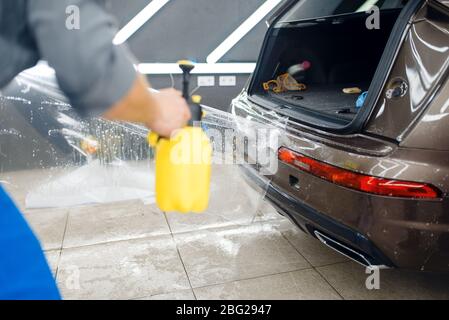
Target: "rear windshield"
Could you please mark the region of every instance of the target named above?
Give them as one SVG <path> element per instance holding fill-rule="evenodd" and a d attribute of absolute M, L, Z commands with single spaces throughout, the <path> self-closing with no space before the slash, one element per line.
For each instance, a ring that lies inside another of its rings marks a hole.
<path fill-rule="evenodd" d="M 330 16 L 360 12 L 366 12 L 376 6 L 382 10 L 391 9 L 402 9 L 408 1 L 406 0 L 301 0 L 286 14 L 285 14 L 279 22 L 281 23 Z"/>

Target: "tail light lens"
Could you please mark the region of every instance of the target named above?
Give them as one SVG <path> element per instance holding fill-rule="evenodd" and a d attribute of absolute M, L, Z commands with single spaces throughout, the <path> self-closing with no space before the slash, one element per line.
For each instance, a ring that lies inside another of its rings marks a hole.
<path fill-rule="evenodd" d="M 361 174 L 337 167 L 310 158 L 283 147 L 278 150 L 278 158 L 283 162 L 291 165 L 303 171 L 338 185 L 364 192 L 384 196 L 410 198 L 425 199 L 436 199 L 440 198 L 442 194 L 440 190 L 429 184 L 405 181 L 393 180 L 375 177 Z"/>

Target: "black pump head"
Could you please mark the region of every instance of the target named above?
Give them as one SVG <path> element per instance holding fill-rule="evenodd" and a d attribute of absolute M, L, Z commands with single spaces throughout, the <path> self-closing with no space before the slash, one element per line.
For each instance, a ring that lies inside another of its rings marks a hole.
<path fill-rule="evenodd" d="M 190 74 L 190 73 L 194 68 L 195 67 L 193 63 L 194 62 L 192 62 L 188 60 L 180 60 L 178 63 L 179 67 L 180 67 L 184 74 Z"/>
<path fill-rule="evenodd" d="M 190 100 L 189 91 L 190 74 L 193 69 L 195 68 L 194 63 L 188 60 L 182 60 L 178 62 L 178 64 L 181 69 L 183 73 L 183 87 L 182 91 L 183 93 L 183 97 L 188 101 Z"/>

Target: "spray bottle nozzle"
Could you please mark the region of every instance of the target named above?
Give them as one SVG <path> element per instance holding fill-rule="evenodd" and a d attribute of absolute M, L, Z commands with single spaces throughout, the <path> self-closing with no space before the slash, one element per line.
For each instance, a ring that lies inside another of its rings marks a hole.
<path fill-rule="evenodd" d="M 194 63 L 188 60 L 180 60 L 178 64 L 183 73 L 183 89 L 182 87 L 183 96 L 189 104 L 190 110 L 192 115 L 191 120 L 189 123 L 189 126 L 193 126 L 194 122 L 198 122 L 201 121 L 202 115 L 202 109 L 200 105 L 201 101 L 201 96 L 196 96 L 190 97 L 189 91 L 191 71 L 195 68 Z"/>
<path fill-rule="evenodd" d="M 189 94 L 189 90 L 191 71 L 195 68 L 194 63 L 188 60 L 181 60 L 177 62 L 179 63 L 178 64 L 183 73 L 183 81 L 182 85 L 183 85 L 182 91 L 183 93 L 183 97 L 189 102 L 190 98 Z"/>

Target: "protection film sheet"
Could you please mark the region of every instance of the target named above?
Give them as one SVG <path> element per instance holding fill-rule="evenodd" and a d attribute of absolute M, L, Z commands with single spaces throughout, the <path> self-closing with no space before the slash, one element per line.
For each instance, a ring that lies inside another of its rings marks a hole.
<path fill-rule="evenodd" d="M 38 67 L 23 73 L 1 92 L 0 101 L 0 182 L 22 209 L 62 208 L 111 203 L 130 200 L 139 200 L 148 204 L 155 203 L 154 151 L 147 143 L 148 130 L 140 125 L 108 121 L 100 118 L 82 118 L 77 114 L 54 84 L 54 75 L 49 71 Z M 247 224 L 255 218 L 266 194 L 271 175 L 275 172 L 277 164 L 277 149 L 280 137 L 284 135 L 286 120 L 271 112 L 263 114 L 247 114 L 242 117 L 204 106 L 205 115 L 200 125 L 210 138 L 213 146 L 213 159 L 209 209 L 202 215 L 187 215 L 198 221 L 207 221 L 207 216 L 220 217 L 217 221 Z"/>

